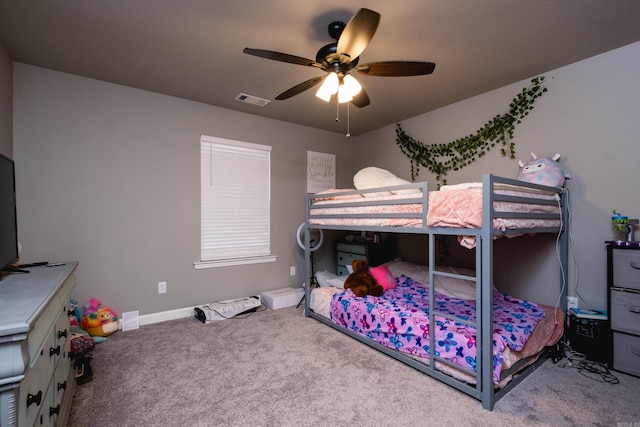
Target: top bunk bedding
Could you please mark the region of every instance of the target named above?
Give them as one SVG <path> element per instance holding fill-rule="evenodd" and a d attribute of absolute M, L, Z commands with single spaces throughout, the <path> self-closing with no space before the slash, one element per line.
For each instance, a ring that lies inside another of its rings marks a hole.
<path fill-rule="evenodd" d="M 471 183 L 444 187 L 438 191 L 427 191 L 427 183 L 421 183 L 367 190 L 332 190 L 309 196 L 308 212 L 310 225 L 334 227 L 381 227 L 388 228 L 401 227 L 415 230 L 433 228 L 481 229 L 483 220 L 483 202 L 492 207 L 491 216 L 493 224 L 494 235 L 517 235 L 530 232 L 557 232 L 561 226 L 561 201 L 562 188 L 550 187 L 486 175 L 481 183 Z M 463 246 L 472 247 L 476 244 L 472 236 L 459 239 Z"/>

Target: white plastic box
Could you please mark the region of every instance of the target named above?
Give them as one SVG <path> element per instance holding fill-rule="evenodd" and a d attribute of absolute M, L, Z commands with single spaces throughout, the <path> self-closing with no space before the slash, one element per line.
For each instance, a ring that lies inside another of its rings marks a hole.
<path fill-rule="evenodd" d="M 272 309 L 278 309 L 297 305 L 302 299 L 304 295 L 304 288 L 298 288 L 286 287 L 288 288 L 274 289 L 276 290 L 265 291 L 260 294 L 261 300 L 263 304 Z"/>

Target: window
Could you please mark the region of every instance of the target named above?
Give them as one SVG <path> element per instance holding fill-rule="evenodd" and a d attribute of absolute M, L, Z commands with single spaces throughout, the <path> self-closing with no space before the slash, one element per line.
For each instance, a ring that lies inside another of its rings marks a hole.
<path fill-rule="evenodd" d="M 196 268 L 203 268 L 275 261 L 276 256 L 271 254 L 270 247 L 270 157 L 271 147 L 267 146 L 212 137 L 202 135 L 201 140 L 201 261 L 194 264 Z"/>

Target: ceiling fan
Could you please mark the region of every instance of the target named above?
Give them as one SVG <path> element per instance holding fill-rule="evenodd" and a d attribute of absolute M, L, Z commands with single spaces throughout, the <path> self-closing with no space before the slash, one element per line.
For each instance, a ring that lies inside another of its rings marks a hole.
<path fill-rule="evenodd" d="M 276 96 L 275 100 L 284 100 L 299 94 L 323 82 L 316 94 L 316 96 L 328 102 L 333 94 L 338 94 L 338 103 L 349 102 L 360 108 L 371 104 L 368 95 L 358 82 L 350 73 L 354 71 L 364 75 L 393 77 L 400 76 L 414 76 L 430 74 L 434 71 L 436 65 L 432 62 L 416 61 L 391 61 L 375 62 L 358 65 L 360 56 L 367 46 L 375 33 L 380 21 L 381 14 L 363 7 L 351 19 L 347 24 L 339 21 L 333 22 L 328 26 L 329 35 L 337 41 L 324 46 L 317 52 L 315 60 L 308 59 L 293 55 L 262 49 L 244 48 L 244 53 L 268 59 L 300 65 L 319 68 L 327 74 L 304 81 Z"/>

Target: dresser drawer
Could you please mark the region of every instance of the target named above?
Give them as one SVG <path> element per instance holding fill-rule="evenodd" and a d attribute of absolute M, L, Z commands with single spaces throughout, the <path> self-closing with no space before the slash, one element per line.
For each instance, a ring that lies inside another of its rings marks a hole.
<path fill-rule="evenodd" d="M 357 260 L 366 260 L 366 255 L 362 254 L 353 253 L 345 252 L 337 252 L 337 262 L 338 266 L 352 266 L 352 261 Z"/>
<path fill-rule="evenodd" d="M 640 336 L 630 335 L 622 333 L 614 332 L 613 340 L 614 346 L 613 368 L 617 370 L 629 373 L 635 375 L 640 375 Z"/>
<path fill-rule="evenodd" d="M 365 245 L 361 245 L 345 243 L 338 243 L 337 242 L 336 247 L 337 252 L 347 252 L 351 253 L 356 254 L 366 255 L 367 250 L 367 246 Z"/>
<path fill-rule="evenodd" d="M 36 423 L 33 427 L 47 427 L 54 426 L 57 418 L 57 413 L 60 409 L 56 409 L 55 398 L 53 390 L 53 379 L 49 383 L 48 391 L 46 395 Z"/>
<path fill-rule="evenodd" d="M 48 393 L 51 380 L 54 370 L 54 358 L 50 354 L 51 349 L 54 348 L 54 332 L 55 328 L 51 327 L 40 349 L 36 353 L 32 364 L 27 371 L 25 378 L 20 387 L 20 391 L 18 403 L 19 425 L 32 426 L 41 412 L 42 408 L 48 409 L 51 397 Z"/>
<path fill-rule="evenodd" d="M 611 329 L 636 334 L 640 334 L 640 292 L 631 291 L 620 289 L 612 288 L 610 292 L 611 310 Z"/>
<path fill-rule="evenodd" d="M 27 338 L 30 356 L 30 364 L 33 365 L 35 357 L 38 357 L 39 351 L 42 348 L 44 341 L 49 339 L 54 335 L 51 331 L 51 326 L 56 323 L 63 306 L 58 297 L 52 299 L 49 305 L 35 323 Z M 50 341 L 47 345 L 47 350 L 55 343 Z"/>
<path fill-rule="evenodd" d="M 60 360 L 66 360 L 68 364 L 68 355 L 70 348 L 70 324 L 68 312 L 71 303 L 68 301 L 62 308 L 55 325 L 56 330 L 55 333 L 56 347 L 60 347 L 59 353 L 57 359 Z"/>
<path fill-rule="evenodd" d="M 640 251 L 634 250 L 614 249 L 612 254 L 613 272 L 613 286 L 640 290 Z"/>

